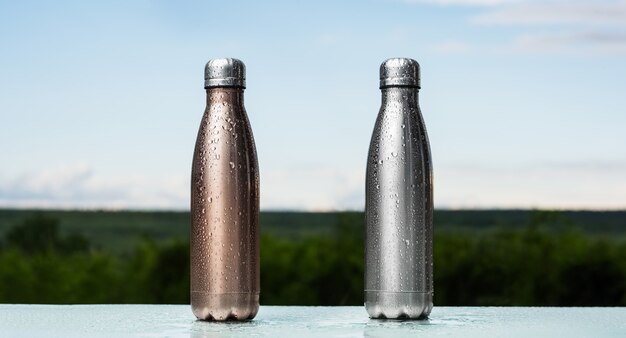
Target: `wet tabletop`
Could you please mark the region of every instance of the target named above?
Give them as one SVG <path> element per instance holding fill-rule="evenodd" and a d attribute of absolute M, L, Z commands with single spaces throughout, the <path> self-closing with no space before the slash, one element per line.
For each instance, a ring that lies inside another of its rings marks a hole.
<path fill-rule="evenodd" d="M 35 337 L 48 336 L 71 337 L 117 337 L 121 336 L 140 337 L 314 337 L 404 337 L 412 336 L 481 337 L 489 336 L 505 337 L 553 337 L 557 336 L 580 337 L 626 337 L 626 308 L 542 308 L 520 307 L 435 307 L 429 320 L 416 321 L 370 320 L 363 307 L 316 307 L 262 306 L 255 320 L 241 323 L 219 323 L 196 321 L 188 305 L 6 305 L 0 305 L 0 337 Z"/>

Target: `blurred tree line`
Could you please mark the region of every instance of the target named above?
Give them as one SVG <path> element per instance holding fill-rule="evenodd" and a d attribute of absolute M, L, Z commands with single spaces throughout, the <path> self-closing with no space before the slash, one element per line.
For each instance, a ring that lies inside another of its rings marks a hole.
<path fill-rule="evenodd" d="M 458 231 L 443 232 L 435 230 L 435 305 L 523 305 L 548 306 L 626 306 L 626 241 L 622 238 L 592 238 L 567 226 L 568 221 L 555 212 L 536 212 L 530 223 L 522 229 L 501 228 L 477 234 Z M 117 255 L 95 249 L 88 239 L 79 234 L 61 234 L 57 220 L 41 214 L 24 220 L 6 232 L 0 244 L 0 303 L 189 303 L 189 243 L 178 239 L 158 245 L 148 237 L 142 240 L 131 255 Z M 288 305 L 361 305 L 363 300 L 363 220 L 358 213 L 346 213 L 341 216 L 332 236 L 309 235 L 300 239 L 286 239 L 264 234 L 261 239 L 261 303 Z"/>

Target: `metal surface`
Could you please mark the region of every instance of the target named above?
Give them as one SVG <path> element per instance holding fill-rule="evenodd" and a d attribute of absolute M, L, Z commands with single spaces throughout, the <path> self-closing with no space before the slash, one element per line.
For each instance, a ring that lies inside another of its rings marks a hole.
<path fill-rule="evenodd" d="M 237 59 L 231 58 L 212 59 L 205 65 L 205 88 L 214 87 L 246 87 L 245 78 L 245 66 L 243 62 Z"/>
<path fill-rule="evenodd" d="M 191 307 L 197 318 L 209 320 L 242 320 L 254 318 L 258 310 L 260 282 L 259 275 L 259 178 L 256 152 L 250 124 L 244 107 L 242 87 L 208 87 L 207 92 L 207 105 L 198 133 L 192 165 L 191 188 Z M 239 80 L 243 81 L 243 72 Z"/>
<path fill-rule="evenodd" d="M 382 104 L 374 129 L 369 150 L 366 174 L 366 192 L 365 219 L 366 223 L 365 268 L 365 307 L 371 318 L 420 318 L 428 316 L 432 308 L 433 287 L 432 222 L 433 203 L 431 154 L 425 126 L 418 104 L 418 87 L 398 86 L 387 86 L 382 89 Z M 406 83 L 420 83 L 417 62 L 409 59 L 390 59 L 381 66 L 381 83 L 391 83 L 384 76 L 395 78 L 397 74 L 413 74 L 402 81 Z"/>
<path fill-rule="evenodd" d="M 402 86 L 419 87 L 421 86 L 420 79 L 420 68 L 418 62 L 412 59 L 404 58 L 390 58 L 381 64 L 380 71 L 380 89 L 391 86 Z"/>

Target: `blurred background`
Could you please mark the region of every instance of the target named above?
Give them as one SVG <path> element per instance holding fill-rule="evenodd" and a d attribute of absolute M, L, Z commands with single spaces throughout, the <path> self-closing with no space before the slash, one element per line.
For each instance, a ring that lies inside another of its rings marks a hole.
<path fill-rule="evenodd" d="M 212 57 L 237 57 L 247 64 L 246 105 L 256 140 L 261 174 L 262 304 L 362 305 L 364 176 L 367 149 L 380 102 L 377 67 L 388 57 L 412 57 L 422 64 L 421 106 L 431 142 L 435 177 L 435 305 L 626 305 L 626 95 L 626 0 L 399 0 L 286 2 L 110 1 L 105 3 L 27 1 L 0 3 L 0 303 L 185 303 L 189 301 L 189 186 L 193 146 L 204 107 L 203 66 Z"/>

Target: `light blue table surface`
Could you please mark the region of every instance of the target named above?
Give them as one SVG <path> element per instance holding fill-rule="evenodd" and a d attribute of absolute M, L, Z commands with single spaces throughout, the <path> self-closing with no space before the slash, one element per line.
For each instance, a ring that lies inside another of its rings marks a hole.
<path fill-rule="evenodd" d="M 192 314 L 189 305 L 0 305 L 0 337 L 40 337 L 44 336 L 67 337 L 117 337 L 121 336 L 140 337 L 318 337 L 424 337 L 428 336 L 467 337 L 626 337 L 626 308 L 543 308 L 521 307 L 435 307 L 429 319 L 418 321 L 370 320 L 363 307 L 316 307 L 262 306 L 256 318 L 252 321 L 221 323 L 197 321 Z"/>

